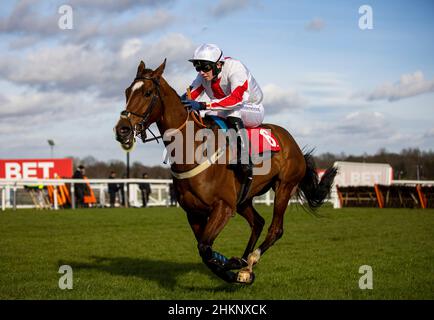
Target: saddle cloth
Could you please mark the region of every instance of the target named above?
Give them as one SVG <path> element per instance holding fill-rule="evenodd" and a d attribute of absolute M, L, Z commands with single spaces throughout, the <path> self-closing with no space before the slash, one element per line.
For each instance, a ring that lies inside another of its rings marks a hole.
<path fill-rule="evenodd" d="M 250 155 L 261 154 L 269 151 L 276 152 L 280 151 L 280 146 L 278 141 L 270 129 L 263 127 L 259 126 L 254 128 L 246 128 L 250 142 L 250 147 L 249 149 Z M 228 127 L 224 119 L 216 116 L 210 116 L 214 121 L 220 128 L 224 130 L 228 130 Z"/>

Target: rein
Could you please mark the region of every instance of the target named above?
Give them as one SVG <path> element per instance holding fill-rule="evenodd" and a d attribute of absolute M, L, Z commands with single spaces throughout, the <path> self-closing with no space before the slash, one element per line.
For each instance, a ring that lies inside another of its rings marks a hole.
<path fill-rule="evenodd" d="M 166 133 L 167 136 L 170 136 L 174 134 L 174 132 L 176 132 L 182 130 L 186 125 L 187 124 L 190 117 L 190 114 L 195 123 L 199 126 L 206 128 L 206 126 L 203 122 L 203 118 L 199 115 L 196 115 L 196 114 L 193 110 L 187 113 L 187 118 L 183 124 L 179 127 L 173 130 L 173 134 L 172 132 Z"/>

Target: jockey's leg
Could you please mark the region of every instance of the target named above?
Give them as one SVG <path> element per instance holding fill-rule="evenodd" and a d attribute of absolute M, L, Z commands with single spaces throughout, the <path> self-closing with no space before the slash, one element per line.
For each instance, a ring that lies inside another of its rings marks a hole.
<path fill-rule="evenodd" d="M 253 177 L 253 164 L 250 156 L 249 149 L 249 143 L 248 134 L 246 129 L 240 116 L 240 111 L 235 110 L 229 114 L 226 119 L 232 129 L 236 130 L 237 148 L 237 166 L 241 169 L 242 175 L 242 180 L 240 190 L 237 201 L 238 205 L 239 204 L 245 201 L 251 185 Z"/>
<path fill-rule="evenodd" d="M 264 119 L 264 109 L 262 104 L 244 104 L 240 110 L 239 109 L 241 119 L 243 120 L 245 126 L 251 128 L 257 127 L 261 125 Z"/>
<path fill-rule="evenodd" d="M 236 274 L 230 271 L 225 270 L 225 265 L 228 260 L 227 258 L 217 252 L 212 250 L 212 246 L 217 236 L 223 229 L 232 215 L 234 210 L 222 200 L 220 200 L 212 211 L 198 244 L 198 249 L 203 261 L 214 273 L 227 282 L 232 282 L 236 281 Z"/>
<path fill-rule="evenodd" d="M 235 130 L 237 135 L 237 165 L 239 165 L 243 173 L 247 174 L 251 176 L 252 171 L 253 169 L 253 165 L 250 157 L 249 150 L 249 143 L 247 131 L 241 118 L 236 116 L 231 115 L 226 118 L 230 128 Z"/>

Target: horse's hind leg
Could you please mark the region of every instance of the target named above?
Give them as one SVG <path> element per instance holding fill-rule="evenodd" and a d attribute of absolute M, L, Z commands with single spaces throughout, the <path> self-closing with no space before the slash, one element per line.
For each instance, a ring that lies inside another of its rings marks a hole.
<path fill-rule="evenodd" d="M 263 243 L 259 247 L 260 253 L 262 254 L 273 245 L 276 241 L 282 237 L 283 233 L 283 221 L 284 215 L 290 199 L 292 195 L 296 192 L 297 186 L 292 184 L 282 183 L 276 187 L 275 194 L 273 216 L 272 221 L 268 230 L 268 233 Z"/>
<path fill-rule="evenodd" d="M 261 215 L 255 209 L 252 204 L 252 200 L 247 200 L 240 209 L 239 207 L 238 213 L 246 219 L 249 224 L 251 228 L 251 235 L 243 255 L 241 259 L 234 257 L 230 259 L 226 267 L 228 270 L 239 269 L 243 267 L 247 266 L 247 259 L 248 255 L 252 252 L 263 229 L 265 221 Z"/>
<path fill-rule="evenodd" d="M 272 221 L 268 230 L 267 236 L 261 245 L 253 252 L 249 255 L 247 261 L 248 265 L 243 271 L 252 273 L 252 266 L 259 261 L 260 256 L 278 240 L 283 234 L 283 219 L 289 200 L 296 190 L 297 186 L 293 184 L 283 183 L 278 183 L 275 190 L 275 195 L 273 215 Z"/>
<path fill-rule="evenodd" d="M 259 214 L 253 206 L 251 200 L 249 204 L 240 214 L 247 219 L 250 225 L 252 232 L 248 242 L 247 246 L 243 255 L 243 259 L 247 259 L 248 255 L 252 252 L 263 229 L 265 222 L 264 218 Z"/>

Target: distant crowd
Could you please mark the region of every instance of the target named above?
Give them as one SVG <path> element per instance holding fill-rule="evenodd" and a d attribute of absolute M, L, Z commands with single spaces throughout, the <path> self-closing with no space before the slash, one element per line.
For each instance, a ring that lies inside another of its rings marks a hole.
<path fill-rule="evenodd" d="M 128 192 L 125 183 L 108 183 L 108 190 L 110 207 L 114 208 L 118 202 L 120 207 L 124 207 L 128 206 L 128 200 L 127 202 Z M 77 208 L 81 208 L 88 207 L 85 200 L 91 191 L 89 185 L 85 183 L 74 183 L 75 203 Z M 141 193 L 142 207 L 147 207 L 150 197 L 152 193 L 151 184 L 147 182 L 143 182 L 138 184 Z M 73 175 L 72 179 L 85 179 L 87 178 L 85 174 L 86 170 L 84 165 L 79 165 Z M 172 182 L 169 189 L 170 205 L 172 206 L 176 205 L 176 195 Z M 108 179 L 117 179 L 117 175 L 115 171 L 112 170 L 109 175 Z M 142 179 L 149 179 L 148 173 L 144 172 L 142 175 Z M 124 174 L 121 179 L 126 179 L 128 175 Z"/>

